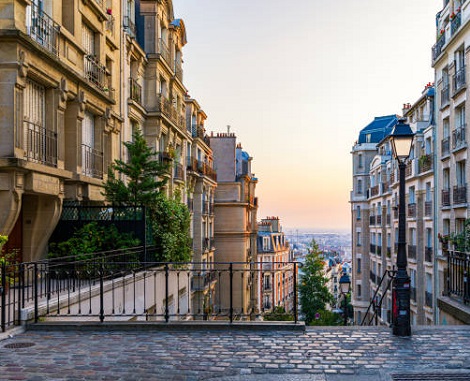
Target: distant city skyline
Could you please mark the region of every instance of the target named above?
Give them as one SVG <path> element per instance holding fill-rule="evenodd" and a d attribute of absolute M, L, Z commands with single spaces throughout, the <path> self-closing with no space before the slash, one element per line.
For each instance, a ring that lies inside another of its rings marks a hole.
<path fill-rule="evenodd" d="M 283 226 L 292 229 L 347 230 L 350 226 L 349 193 L 352 187 L 350 151 L 361 129 L 376 116 L 400 114 L 403 103 L 413 103 L 420 95 L 426 84 L 435 80 L 431 67 L 431 49 L 436 37 L 435 16 L 442 6 L 442 0 L 389 0 L 379 1 L 369 0 L 322 2 L 315 0 L 297 0 L 288 4 L 279 0 L 218 0 L 174 0 L 175 17 L 184 19 L 187 30 L 188 43 L 184 50 L 184 79 L 191 96 L 198 100 L 208 116 L 207 133 L 225 131 L 228 124 L 244 148 L 254 158 L 252 168 L 258 178 L 259 219 L 269 216 L 278 216 Z"/>

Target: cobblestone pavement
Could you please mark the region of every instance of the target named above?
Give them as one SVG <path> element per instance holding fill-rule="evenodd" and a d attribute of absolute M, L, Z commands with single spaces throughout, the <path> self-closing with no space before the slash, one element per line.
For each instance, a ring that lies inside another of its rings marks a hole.
<path fill-rule="evenodd" d="M 396 374 L 409 375 L 398 380 L 470 380 L 470 326 L 452 327 L 414 327 L 412 338 L 399 338 L 392 336 L 388 328 L 364 327 L 348 327 L 308 328 L 304 331 L 271 330 L 267 331 L 247 330 L 205 330 L 201 329 L 183 330 L 145 330 L 121 331 L 101 329 L 83 331 L 59 329 L 49 331 L 35 330 L 15 334 L 0 341 L 0 380 L 54 380 L 200 380 L 253 381 L 270 380 L 295 381 L 364 380 L 369 381 L 398 379 Z"/>

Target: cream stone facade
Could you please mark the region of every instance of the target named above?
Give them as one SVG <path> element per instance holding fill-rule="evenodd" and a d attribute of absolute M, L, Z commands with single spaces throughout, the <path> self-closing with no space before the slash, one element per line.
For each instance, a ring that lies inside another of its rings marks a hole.
<path fill-rule="evenodd" d="M 209 139 L 214 157 L 214 165 L 217 171 L 217 187 L 215 193 L 215 225 L 214 234 L 216 242 L 215 262 L 217 266 L 227 269 L 229 265 L 222 265 L 221 262 L 233 262 L 233 303 L 235 316 L 245 318 L 249 315 L 253 318 L 258 313 L 257 309 L 256 276 L 251 276 L 249 270 L 254 269 L 256 260 L 257 222 L 257 212 L 258 204 L 255 195 L 257 179 L 251 171 L 251 157 L 236 142 L 235 133 L 225 133 L 211 134 Z M 222 312 L 229 310 L 230 292 L 230 281 L 228 273 L 224 273 L 219 282 L 217 306 Z"/>
<path fill-rule="evenodd" d="M 437 301 L 438 305 L 438 324 L 470 324 L 470 309 L 467 302 L 461 300 L 466 287 L 461 285 L 453 290 L 449 289 L 451 279 L 463 278 L 463 268 L 455 268 L 457 273 L 450 274 L 449 269 L 450 256 L 447 250 L 454 247 L 446 240 L 454 234 L 463 231 L 465 220 L 469 218 L 468 180 L 470 176 L 468 137 L 468 111 L 470 107 L 468 93 L 468 63 L 470 59 L 470 1 L 446 0 L 436 17 L 437 35 L 435 44 L 432 49 L 432 64 L 435 71 L 436 93 L 436 142 L 437 160 L 436 177 L 438 181 L 438 214 L 436 231 L 442 239 L 438 246 L 437 257 L 439 293 Z"/>
<path fill-rule="evenodd" d="M 257 284 L 258 306 L 258 310 L 265 313 L 270 312 L 276 307 L 283 307 L 287 313 L 294 310 L 294 263 L 293 253 L 281 227 L 279 217 L 267 217 L 258 222 L 258 231 L 257 254 L 258 270 L 260 275 Z"/>

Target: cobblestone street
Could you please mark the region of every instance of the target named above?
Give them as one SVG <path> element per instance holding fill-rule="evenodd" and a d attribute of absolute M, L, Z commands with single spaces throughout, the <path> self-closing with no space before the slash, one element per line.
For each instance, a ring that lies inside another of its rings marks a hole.
<path fill-rule="evenodd" d="M 190 330 L 108 330 L 104 328 L 78 331 L 73 329 L 33 330 L 6 337 L 0 344 L 0 380 L 210 380 L 403 380 L 470 380 L 470 327 L 433 327 L 414 328 L 412 338 L 399 338 L 392 336 L 389 329 L 368 327 L 364 328 L 309 328 L 305 331 L 267 330 L 204 330 L 195 328 Z"/>

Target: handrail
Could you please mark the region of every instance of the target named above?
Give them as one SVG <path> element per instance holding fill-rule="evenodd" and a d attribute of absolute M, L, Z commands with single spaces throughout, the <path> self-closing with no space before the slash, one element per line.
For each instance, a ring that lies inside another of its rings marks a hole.
<path fill-rule="evenodd" d="M 375 306 L 376 297 L 384 280 L 388 276 L 389 278 L 387 286 L 384 291 L 377 306 L 381 308 L 383 300 L 387 292 L 390 288 L 392 282 L 395 276 L 395 270 L 385 270 L 385 271 L 379 283 L 370 303 L 368 308 L 360 325 L 362 326 L 366 325 L 366 321 L 368 315 L 372 306 Z M 372 321 L 377 317 L 377 308 L 374 308 L 374 313 L 371 318 L 368 322 L 367 325 L 371 325 Z"/>

